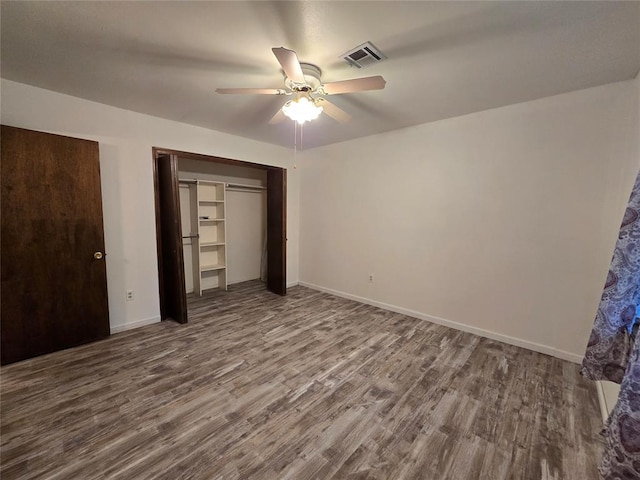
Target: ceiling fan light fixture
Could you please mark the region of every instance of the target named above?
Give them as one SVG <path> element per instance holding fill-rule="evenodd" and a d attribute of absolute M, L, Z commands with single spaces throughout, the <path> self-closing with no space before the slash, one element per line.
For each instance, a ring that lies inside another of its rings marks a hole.
<path fill-rule="evenodd" d="M 316 119 L 323 111 L 323 107 L 316 105 L 314 101 L 306 96 L 299 96 L 301 97 L 289 101 L 282 107 L 282 111 L 286 116 L 302 125 L 306 122 Z"/>

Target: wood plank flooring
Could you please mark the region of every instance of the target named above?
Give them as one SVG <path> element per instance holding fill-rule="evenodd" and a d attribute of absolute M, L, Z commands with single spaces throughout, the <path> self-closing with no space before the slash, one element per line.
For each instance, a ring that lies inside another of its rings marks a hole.
<path fill-rule="evenodd" d="M 291 288 L 285 298 L 266 292 L 259 282 L 249 282 L 190 301 L 190 324 L 164 322 L 111 336 L 106 340 L 1 368 L 1 479 L 390 479 L 587 480 L 599 478 L 596 467 L 602 450 L 598 434 L 601 424 L 594 385 L 578 376 L 578 365 L 301 287 Z"/>

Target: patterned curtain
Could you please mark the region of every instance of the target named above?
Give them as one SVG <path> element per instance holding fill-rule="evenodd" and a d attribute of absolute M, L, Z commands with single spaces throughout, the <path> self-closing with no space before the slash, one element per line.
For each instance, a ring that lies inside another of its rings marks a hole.
<path fill-rule="evenodd" d="M 609 380 L 621 384 L 619 398 L 605 426 L 606 450 L 599 470 L 606 480 L 640 479 L 640 336 L 638 332 L 637 313 L 640 302 L 640 173 L 636 180 L 623 220 L 613 258 L 583 362 L 582 373 L 592 380 Z"/>

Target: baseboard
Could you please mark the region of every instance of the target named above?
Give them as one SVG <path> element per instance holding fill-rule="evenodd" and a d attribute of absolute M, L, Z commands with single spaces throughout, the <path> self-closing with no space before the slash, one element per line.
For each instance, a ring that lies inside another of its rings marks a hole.
<path fill-rule="evenodd" d="M 144 326 L 160 322 L 161 320 L 159 316 L 153 317 L 120 325 L 112 326 L 110 328 L 110 333 L 112 334 Z"/>
<path fill-rule="evenodd" d="M 294 282 L 287 283 L 286 286 L 288 288 L 289 288 L 299 285 L 299 282 L 298 281 L 294 281 Z"/>
<path fill-rule="evenodd" d="M 299 285 L 355 301 L 416 318 L 422 320 L 441 325 L 480 336 L 541 353 L 579 364 L 582 362 L 582 356 L 537 343 L 505 335 L 453 321 L 397 306 L 354 295 L 306 282 L 300 280 Z"/>

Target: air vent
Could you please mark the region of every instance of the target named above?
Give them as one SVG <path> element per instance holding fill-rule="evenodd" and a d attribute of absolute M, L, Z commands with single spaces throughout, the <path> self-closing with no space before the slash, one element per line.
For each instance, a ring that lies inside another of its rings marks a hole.
<path fill-rule="evenodd" d="M 347 63 L 358 68 L 363 68 L 375 63 L 378 63 L 386 58 L 371 42 L 367 42 L 347 52 L 341 56 Z"/>

